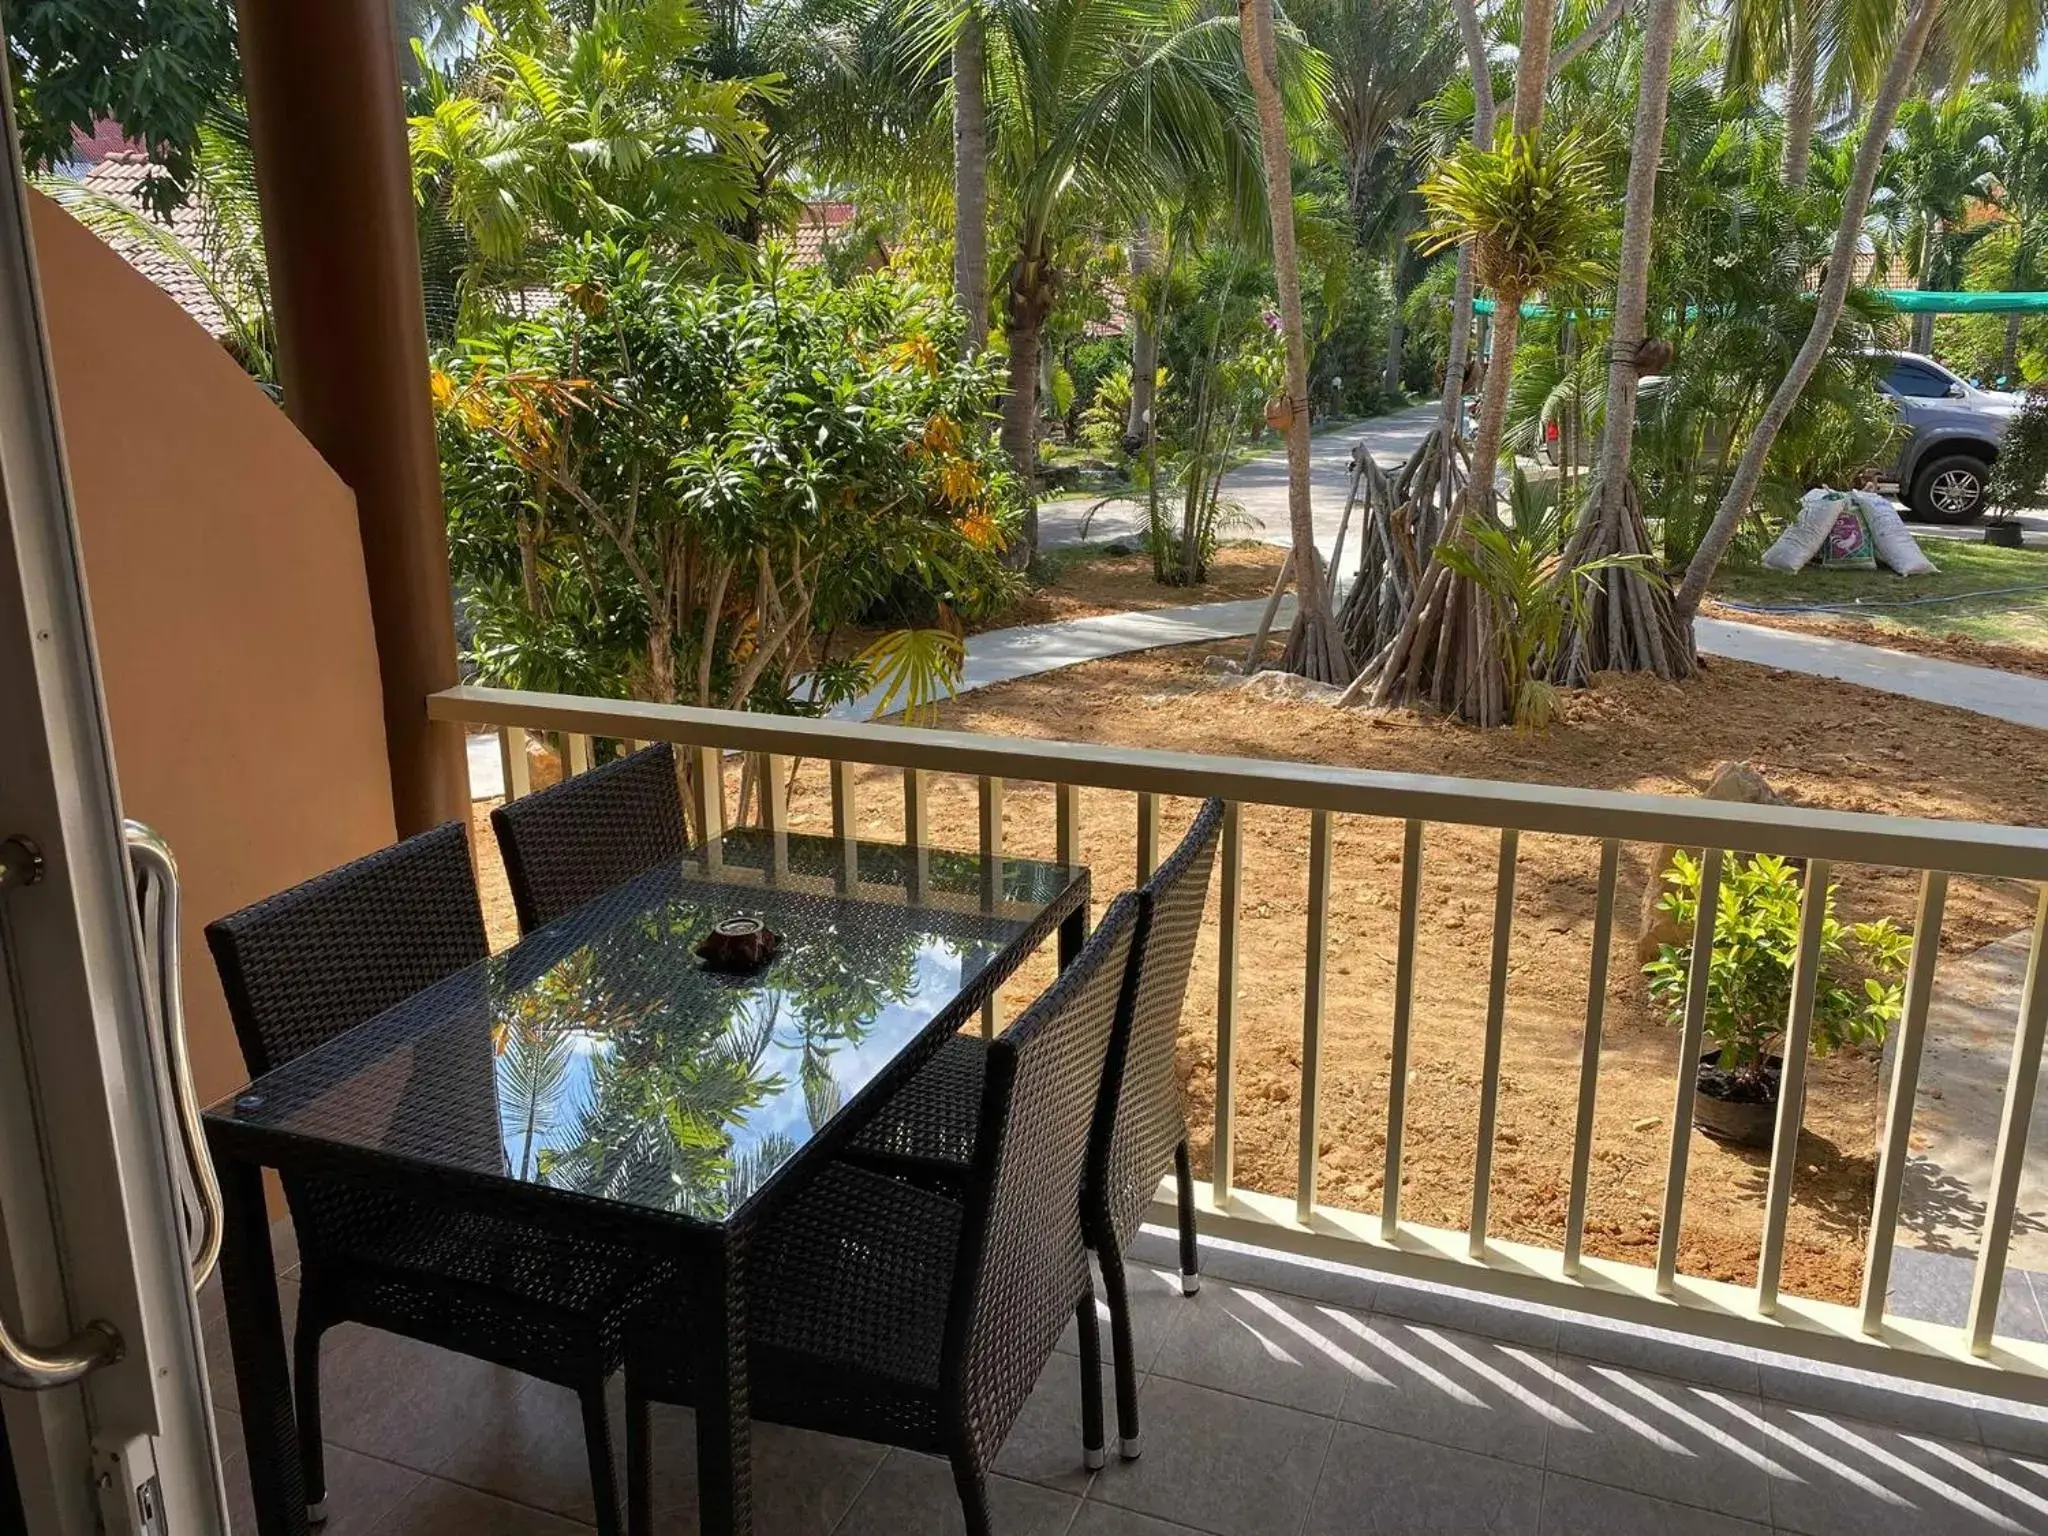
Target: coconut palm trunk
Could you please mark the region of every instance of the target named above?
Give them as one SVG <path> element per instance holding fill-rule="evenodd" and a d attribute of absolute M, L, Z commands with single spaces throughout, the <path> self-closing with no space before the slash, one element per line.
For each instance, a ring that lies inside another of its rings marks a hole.
<path fill-rule="evenodd" d="M 1003 402 L 1000 441 L 1025 487 L 1026 503 L 1023 532 L 1018 547 L 1020 566 L 1035 558 L 1038 541 L 1038 514 L 1036 504 L 1036 445 L 1042 329 L 1053 302 L 1051 259 L 1042 242 L 1027 239 L 1022 245 L 1010 278 L 1008 392 Z"/>
<path fill-rule="evenodd" d="M 1293 579 L 1299 606 L 1282 665 L 1317 682 L 1342 683 L 1350 679 L 1350 666 L 1337 624 L 1322 560 L 1316 546 L 1310 483 L 1310 446 L 1306 348 L 1293 212 L 1292 163 L 1278 83 L 1272 0 L 1239 0 L 1241 45 L 1258 112 L 1286 366 L 1285 422 Z"/>
<path fill-rule="evenodd" d="M 1468 368 L 1476 293 L 1472 251 L 1468 246 L 1459 248 L 1450 340 L 1447 355 L 1442 408 L 1439 429 L 1443 446 L 1441 499 L 1445 509 L 1451 505 L 1456 474 L 1455 444 L 1461 430 L 1464 381 Z M 1483 31 L 1474 0 L 1451 0 L 1465 49 L 1474 98 L 1473 142 L 1484 147 L 1492 144 L 1495 132 L 1496 105 Z"/>
<path fill-rule="evenodd" d="M 1809 176 L 1816 116 L 1819 39 L 1814 8 L 1802 0 L 1794 0 L 1789 18 L 1790 48 L 1785 86 L 1786 97 L 1784 135 L 1781 164 L 1783 181 L 1788 187 L 1805 187 Z"/>
<path fill-rule="evenodd" d="M 1471 482 L 1478 509 L 1492 515 L 1495 507 L 1486 499 L 1495 491 L 1498 458 L 1519 327 L 1519 295 L 1495 295 L 1499 301 L 1493 319 L 1491 356 L 1488 362 L 1480 417 L 1474 437 Z M 1518 139 L 1537 140 L 1541 132 L 1556 8 L 1555 0 L 1525 0 L 1510 132 Z"/>
<path fill-rule="evenodd" d="M 1630 479 L 1630 464 L 1638 401 L 1638 353 L 1645 338 L 1657 171 L 1663 150 L 1672 60 L 1683 0 L 1651 0 L 1644 36 L 1611 334 L 1603 432 L 1594 477 L 1561 566 L 1567 573 L 1584 564 L 1651 554 L 1648 536 Z M 1691 648 L 1674 620 L 1668 584 L 1657 570 L 1638 565 L 1608 567 L 1593 590 L 1586 623 L 1557 661 L 1560 680 L 1576 685 L 1599 670 L 1648 670 L 1667 680 L 1688 676 L 1694 668 Z"/>
<path fill-rule="evenodd" d="M 1139 219 L 1134 230 L 1129 253 L 1131 284 L 1129 308 L 1132 328 L 1131 393 L 1124 431 L 1127 446 L 1143 442 L 1152 407 L 1157 373 L 1158 330 L 1159 316 L 1155 313 L 1151 283 L 1154 253 L 1150 220 Z"/>
<path fill-rule="evenodd" d="M 1852 279 L 1861 235 L 1880 161 L 1903 99 L 1942 5 L 1942 0 L 1915 0 L 1866 122 L 1808 336 L 1749 437 L 1729 486 L 1677 592 L 1676 603 L 1679 621 L 1690 624 L 1741 519 L 1749 513 L 1771 447 L 1831 342 Z"/>
<path fill-rule="evenodd" d="M 988 168 L 985 84 L 985 42 L 981 18 L 970 8 L 964 13 L 953 42 L 952 63 L 954 98 L 954 203 L 955 225 L 954 284 L 955 300 L 967 318 L 964 348 L 970 355 L 985 346 L 989 329 L 987 278 Z"/>

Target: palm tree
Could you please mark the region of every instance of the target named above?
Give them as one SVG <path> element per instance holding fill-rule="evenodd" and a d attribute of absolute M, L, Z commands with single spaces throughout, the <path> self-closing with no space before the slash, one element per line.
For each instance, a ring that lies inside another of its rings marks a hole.
<path fill-rule="evenodd" d="M 1844 191 L 1835 238 L 1806 339 L 1754 427 L 1712 521 L 1692 559 L 1675 599 L 1678 621 L 1688 624 L 1697 612 L 1708 583 L 1755 496 L 1771 447 L 1829 347 L 1855 272 L 1872 190 L 1908 84 L 1917 70 L 1944 0 L 1914 0 L 1896 39 L 1891 60 L 1867 118 L 1848 185 Z"/>
<path fill-rule="evenodd" d="M 988 215 L 988 148 L 984 34 L 981 19 L 970 0 L 961 11 L 952 45 L 951 74 L 953 97 L 954 290 L 956 302 L 968 318 L 962 345 L 970 355 L 985 346 L 989 329 L 987 270 Z"/>
<path fill-rule="evenodd" d="M 705 263 L 736 260 L 746 255 L 733 235 L 759 201 L 765 130 L 756 112 L 780 87 L 750 78 L 716 79 L 684 61 L 717 38 L 693 0 L 596 0 L 581 23 L 562 22 L 542 8 L 513 12 L 502 27 L 478 9 L 479 46 L 472 59 L 427 72 L 409 128 L 415 188 L 460 233 L 464 250 L 463 303 L 523 290 L 538 279 L 551 244 L 588 235 L 629 237 L 674 257 Z"/>
<path fill-rule="evenodd" d="M 1414 222 L 1415 201 L 1410 191 L 1423 141 L 1405 128 L 1421 107 L 1440 91 L 1460 59 L 1461 39 L 1447 21 L 1445 0 L 1315 0 L 1290 8 L 1290 16 L 1329 62 L 1331 81 L 1327 96 L 1327 126 L 1343 168 L 1354 236 L 1366 248 L 1388 253 L 1392 263 L 1392 308 L 1389 320 L 1385 386 L 1391 392 L 1399 389 L 1405 340 L 1401 308 L 1420 275 L 1407 235 Z"/>
<path fill-rule="evenodd" d="M 1727 9 L 1722 76 L 1725 89 L 1738 98 L 1753 101 L 1770 82 L 1780 82 L 1783 98 L 1780 168 L 1784 185 L 1805 187 L 1810 174 L 1820 110 L 1875 89 L 1884 67 L 1896 13 L 1896 0 L 1736 0 Z"/>
<path fill-rule="evenodd" d="M 2002 116 L 1995 101 L 1966 86 L 1934 97 L 1908 99 L 1899 110 L 1900 149 L 1892 163 L 1898 173 L 1892 219 L 1902 227 L 1904 253 L 1922 291 L 1959 286 L 1962 259 L 1968 248 L 1996 227 L 1987 221 L 1966 229 L 1962 223 L 1971 204 L 1990 201 L 1999 163 L 1997 135 Z M 1914 317 L 1912 347 L 1923 353 L 1931 349 L 1934 314 L 1921 312 Z"/>
<path fill-rule="evenodd" d="M 1307 355 L 1302 313 L 1299 260 L 1296 248 L 1291 156 L 1277 68 L 1272 0 L 1239 0 L 1240 36 L 1246 71 L 1257 105 L 1282 333 L 1286 353 L 1285 388 L 1280 423 L 1286 438 L 1292 565 L 1299 607 L 1282 665 L 1314 680 L 1335 684 L 1349 680 L 1350 669 L 1315 539 L 1311 499 Z"/>
<path fill-rule="evenodd" d="M 1562 562 L 1566 573 L 1576 573 L 1588 562 L 1649 555 L 1649 535 L 1630 491 L 1630 460 L 1637 407 L 1638 352 L 1645 338 L 1657 171 L 1663 158 L 1673 53 L 1679 28 L 1680 0 L 1652 0 L 1642 46 L 1634 136 L 1631 148 L 1616 293 L 1613 306 L 1602 438 L 1594 480 Z M 1559 670 L 1568 683 L 1602 669 L 1650 670 L 1669 680 L 1692 672 L 1691 648 L 1672 619 L 1669 590 L 1661 576 L 1638 565 L 1615 567 L 1591 594 L 1588 623 L 1578 629 Z"/>
<path fill-rule="evenodd" d="M 2048 274 L 2048 219 L 2048 97 L 2012 87 L 1999 95 L 2001 119 L 1997 134 L 1999 149 L 1997 176 L 1998 200 L 2010 249 L 2004 261 L 2004 287 L 2010 292 L 2039 290 Z M 2000 373 L 2009 381 L 2015 373 L 2022 315 L 2016 311 L 2007 316 Z"/>
<path fill-rule="evenodd" d="M 1002 443 L 1028 484 L 1035 470 L 1042 331 L 1062 284 L 1055 256 L 1067 235 L 1112 209 L 1127 217 L 1156 203 L 1176 178 L 1202 174 L 1257 195 L 1244 169 L 1245 91 L 1226 20 L 1190 0 L 986 0 L 980 10 L 985 62 L 989 180 L 1011 245 L 1006 283 L 1009 390 L 1003 409 Z M 910 41 L 932 72 L 949 66 L 960 12 L 954 0 L 928 0 L 913 14 Z M 1026 553 L 1036 548 L 1036 508 L 1027 512 L 1023 542 Z"/>

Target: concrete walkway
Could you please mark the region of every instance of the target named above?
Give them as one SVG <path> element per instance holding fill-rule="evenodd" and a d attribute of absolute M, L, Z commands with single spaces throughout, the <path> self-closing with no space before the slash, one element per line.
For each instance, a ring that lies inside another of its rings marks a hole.
<path fill-rule="evenodd" d="M 1951 707 L 2048 731 L 2048 680 L 1827 637 L 1720 620 L 1697 620 L 1696 642 L 1703 653 L 1852 683 L 1862 687 Z"/>

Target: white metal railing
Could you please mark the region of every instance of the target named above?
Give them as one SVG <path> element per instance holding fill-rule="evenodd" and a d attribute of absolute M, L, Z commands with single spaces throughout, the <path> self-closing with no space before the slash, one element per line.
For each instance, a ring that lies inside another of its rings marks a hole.
<path fill-rule="evenodd" d="M 2048 830 L 1450 778 L 476 688 L 453 688 L 428 699 L 432 719 L 500 730 L 509 796 L 527 792 L 526 732 L 560 733 L 566 772 L 589 766 L 593 738 L 677 743 L 697 829 L 723 830 L 726 755 L 750 756 L 764 824 L 786 828 L 788 764 L 798 758 L 828 763 L 833 836 L 857 841 L 855 765 L 902 770 L 905 837 L 928 843 L 932 774 L 974 779 L 981 850 L 1003 850 L 1006 781 L 1053 785 L 1056 857 L 1080 863 L 1082 788 L 1134 794 L 1134 865 L 1143 880 L 1160 859 L 1160 798 L 1221 796 L 1227 805 L 1220 852 L 1212 1179 L 1199 1200 L 1205 1230 L 1246 1242 L 1924 1380 L 2048 1403 L 2048 1347 L 1995 1332 L 2048 1019 Z M 1620 847 L 1625 841 L 1703 850 L 1696 934 L 1712 935 L 1725 849 L 1775 853 L 1808 861 L 1776 1133 L 1766 1181 L 1758 1279 L 1752 1288 L 1685 1275 L 1677 1269 L 1698 1060 L 1702 1052 L 1711 944 L 1695 942 L 1685 995 L 1656 1260 L 1649 1268 L 1585 1254 L 1583 1244 Z M 2035 887 L 2035 922 L 1967 1322 L 1960 1328 L 1893 1316 L 1886 1310 L 1891 1261 L 1949 877 L 2025 881 Z M 1785 1295 L 1780 1289 L 1830 868 L 1846 862 L 1921 871 L 1921 890 L 1879 1157 L 1860 1305 Z M 1561 834 L 1597 844 L 1598 874 L 1567 1211 L 1561 1251 L 1488 1236 L 1519 842 L 1524 834 Z M 1470 1221 L 1461 1232 L 1403 1221 L 1399 1207 L 1413 1025 L 1418 913 L 1430 823 L 1496 830 L 1498 849 Z M 1404 821 L 1381 1212 L 1359 1213 L 1322 1202 L 1316 1183 L 1334 816 L 1358 815 Z M 1298 1155 L 1293 1199 L 1236 1187 L 1234 1062 L 1239 1020 L 1243 805 L 1305 809 L 1309 827 Z"/>

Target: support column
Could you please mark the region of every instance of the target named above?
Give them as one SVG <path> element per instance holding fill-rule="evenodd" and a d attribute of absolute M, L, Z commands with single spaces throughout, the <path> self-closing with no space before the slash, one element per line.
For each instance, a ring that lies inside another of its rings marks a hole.
<path fill-rule="evenodd" d="M 466 761 L 460 726 L 428 722 L 425 697 L 458 681 L 448 555 L 432 409 L 417 238 L 390 0 L 237 0 L 240 43 L 285 406 L 291 420 L 355 494 L 378 655 L 397 830 L 402 837 L 468 813 Z"/>

